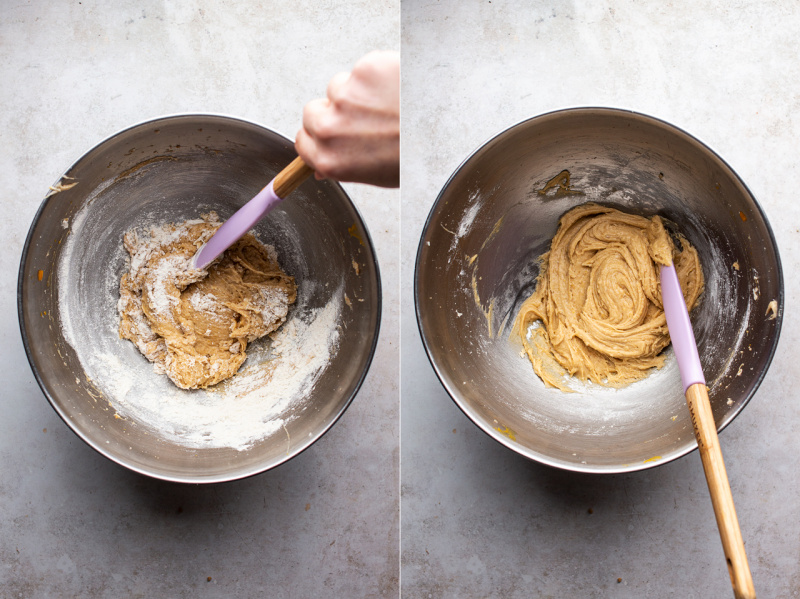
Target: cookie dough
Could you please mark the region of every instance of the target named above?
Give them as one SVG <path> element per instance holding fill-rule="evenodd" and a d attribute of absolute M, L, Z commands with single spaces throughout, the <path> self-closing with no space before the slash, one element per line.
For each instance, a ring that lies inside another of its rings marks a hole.
<path fill-rule="evenodd" d="M 200 219 L 155 227 L 142 233 L 132 229 L 123 236 L 124 246 L 130 255 L 130 270 L 121 277 L 118 309 L 120 320 L 119 333 L 121 338 L 131 340 L 159 373 L 164 373 L 178 386 L 184 389 L 206 388 L 233 376 L 245 360 L 247 344 L 276 330 L 286 319 L 289 307 L 296 299 L 295 280 L 280 269 L 274 248 L 262 244 L 251 234 L 245 235 L 206 269 L 191 268 L 191 259 L 221 224 L 216 215 L 212 213 Z"/>
<path fill-rule="evenodd" d="M 516 319 L 512 335 L 520 339 L 537 375 L 548 385 L 569 392 L 564 379 L 565 374 L 604 386 L 621 387 L 647 376 L 652 368 L 660 368 L 665 362 L 661 352 L 670 342 L 661 296 L 659 265 L 674 263 L 689 311 L 696 305 L 704 286 L 703 274 L 697 251 L 685 238 L 680 237 L 681 251 L 675 248 L 659 217 L 646 218 L 592 203 L 576 207 L 563 215 L 549 251 L 540 257 L 541 267 L 534 294 L 524 302 Z"/>

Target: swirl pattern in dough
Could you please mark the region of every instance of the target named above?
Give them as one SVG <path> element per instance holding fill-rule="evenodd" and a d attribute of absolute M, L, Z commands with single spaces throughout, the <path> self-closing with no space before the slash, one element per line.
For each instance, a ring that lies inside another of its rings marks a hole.
<path fill-rule="evenodd" d="M 652 368 L 660 368 L 664 362 L 662 351 L 670 342 L 661 296 L 658 265 L 674 262 L 689 311 L 696 305 L 704 286 L 703 274 L 697 251 L 684 237 L 680 238 L 681 251 L 675 248 L 659 217 L 646 218 L 592 203 L 576 207 L 563 215 L 549 251 L 540 257 L 541 267 L 535 291 L 522 305 L 514 326 L 514 334 L 520 339 L 537 375 L 548 385 L 568 392 L 572 390 L 565 383 L 564 374 L 605 386 L 622 387 L 647 376 Z"/>

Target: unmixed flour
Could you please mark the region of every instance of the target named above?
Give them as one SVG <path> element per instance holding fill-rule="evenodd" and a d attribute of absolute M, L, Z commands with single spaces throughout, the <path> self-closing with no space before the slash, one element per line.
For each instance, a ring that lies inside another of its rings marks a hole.
<path fill-rule="evenodd" d="M 295 302 L 297 288 L 294 278 L 282 270 L 275 249 L 260 243 L 252 233 L 245 234 L 205 269 L 194 268 L 193 257 L 222 224 L 213 211 L 198 220 L 164 224 L 144 230 L 130 230 L 124 234 L 123 244 L 130 255 L 131 268 L 121 276 L 118 309 L 120 317 L 120 336 L 133 342 L 158 371 L 163 372 L 179 387 L 185 389 L 207 388 L 234 376 L 247 358 L 247 345 L 273 332 L 285 322 L 290 305 Z"/>

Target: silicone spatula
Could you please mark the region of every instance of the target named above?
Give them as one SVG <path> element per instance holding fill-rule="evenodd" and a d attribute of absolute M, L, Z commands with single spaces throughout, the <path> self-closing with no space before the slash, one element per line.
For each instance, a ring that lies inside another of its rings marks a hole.
<path fill-rule="evenodd" d="M 691 417 L 719 531 L 735 597 L 739 599 L 755 599 L 756 595 L 726 471 L 703 372 L 688 312 L 674 265 L 666 266 L 661 265 L 660 272 L 663 304 L 670 336 L 679 367 L 684 391 Z"/>
<path fill-rule="evenodd" d="M 295 189 L 314 171 L 298 156 L 286 167 L 265 187 L 254 197 L 228 219 L 200 249 L 193 258 L 193 267 L 200 269 L 205 268 L 209 264 L 246 233 L 267 213 Z"/>

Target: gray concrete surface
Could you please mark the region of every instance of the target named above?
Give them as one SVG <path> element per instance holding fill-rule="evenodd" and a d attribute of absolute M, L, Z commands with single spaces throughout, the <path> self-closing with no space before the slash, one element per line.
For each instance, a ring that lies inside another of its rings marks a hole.
<path fill-rule="evenodd" d="M 796 401 L 797 284 L 791 277 L 800 243 L 797 188 L 800 11 L 793 2 L 551 2 L 402 0 L 403 192 L 347 186 L 370 228 L 382 263 L 384 315 L 378 352 L 364 387 L 344 417 L 312 448 L 274 471 L 236 483 L 207 486 L 172 485 L 132 474 L 92 452 L 59 420 L 38 389 L 24 356 L 16 318 L 16 271 L 25 234 L 48 185 L 93 143 L 130 124 L 162 114 L 186 111 L 222 112 L 252 119 L 294 136 L 303 103 L 322 94 L 329 78 L 372 48 L 400 46 L 399 2 L 232 3 L 219 0 L 184 2 L 3 2 L 0 12 L 0 171 L 4 188 L 0 240 L 8 256 L 0 272 L 0 378 L 0 597 L 396 597 L 417 598 L 730 597 L 729 581 L 698 454 L 644 473 L 597 477 L 560 472 L 522 459 L 479 432 L 446 396 L 427 361 L 417 332 L 411 291 L 414 253 L 428 211 L 445 180 L 466 156 L 497 131 L 534 114 L 573 105 L 606 105 L 635 109 L 673 122 L 705 141 L 726 159 L 750 186 L 771 220 L 787 274 L 785 321 L 778 353 L 756 397 L 720 437 L 759 597 L 800 598 L 800 521 L 797 517 L 800 402 Z M 402 478 L 402 518 L 397 504 Z"/>
<path fill-rule="evenodd" d="M 170 1 L 19 1 L 0 5 L 0 178 L 3 182 L 0 242 L 6 257 L 0 268 L 0 381 L 0 598 L 254 597 L 396 597 L 398 593 L 399 443 L 398 390 L 399 315 L 398 286 L 399 192 L 346 185 L 372 232 L 383 273 L 384 307 L 380 345 L 364 387 L 342 419 L 314 446 L 282 467 L 253 478 L 223 485 L 185 486 L 159 482 L 130 473 L 93 452 L 61 422 L 36 385 L 24 354 L 16 317 L 16 274 L 27 229 L 50 184 L 76 159 L 98 141 L 131 124 L 160 115 L 188 111 L 219 112 L 252 119 L 293 137 L 300 125 L 303 104 L 324 94 L 330 76 L 347 69 L 363 54 L 375 48 L 399 49 L 399 3 L 366 1 L 228 2 L 222 0 Z"/>
<path fill-rule="evenodd" d="M 800 231 L 800 209 L 796 200 L 800 94 L 800 10 L 794 2 L 685 2 L 593 1 L 522 2 L 498 0 L 475 2 L 402 0 L 403 101 L 402 236 L 402 403 L 401 426 L 402 585 L 404 598 L 701 598 L 733 596 L 698 453 L 642 473 L 606 476 L 575 475 L 526 461 L 485 436 L 462 414 L 440 386 L 423 352 L 414 317 L 412 292 L 413 260 L 425 218 L 439 190 L 464 158 L 495 133 L 520 120 L 549 110 L 579 105 L 603 105 L 634 109 L 675 123 L 706 142 L 733 166 L 758 198 L 771 221 L 783 259 L 786 282 L 785 322 L 778 350 L 765 381 L 747 408 L 720 436 L 758 596 L 765 598 L 800 598 L 800 522 L 795 514 L 800 487 L 797 457 L 800 452 L 797 352 L 798 333 L 796 264 Z"/>

